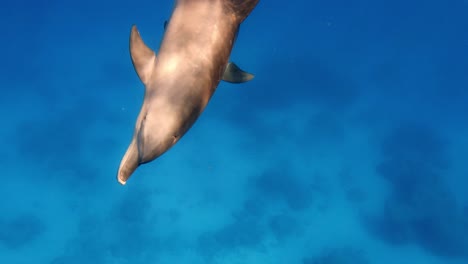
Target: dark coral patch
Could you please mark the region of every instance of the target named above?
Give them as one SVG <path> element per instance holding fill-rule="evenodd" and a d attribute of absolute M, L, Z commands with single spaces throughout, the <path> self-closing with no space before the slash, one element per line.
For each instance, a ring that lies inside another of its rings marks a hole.
<path fill-rule="evenodd" d="M 25 246 L 39 238 L 45 231 L 46 224 L 38 217 L 36 215 L 27 213 L 25 214 L 19 215 L 10 219 L 0 219 L 0 243 L 2 243 L 8 248 L 13 249 L 18 249 Z"/>
<path fill-rule="evenodd" d="M 382 149 L 385 158 L 377 167 L 377 171 L 389 184 L 391 188 L 381 215 L 365 221 L 369 230 L 383 240 L 392 244 L 399 244 L 412 243 L 417 244 L 432 254 L 438 256 L 457 258 L 468 258 L 468 217 L 462 213 L 462 209 L 449 189 L 444 175 L 449 164 L 446 154 L 445 140 L 434 130 L 424 126 L 412 123 L 397 127 L 383 142 Z"/>

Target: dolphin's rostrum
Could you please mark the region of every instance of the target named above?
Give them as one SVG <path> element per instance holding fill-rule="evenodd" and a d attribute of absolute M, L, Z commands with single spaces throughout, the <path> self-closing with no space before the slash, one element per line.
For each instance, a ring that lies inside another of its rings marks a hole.
<path fill-rule="evenodd" d="M 136 27 L 132 27 L 130 39 L 130 54 L 135 70 L 145 87 L 144 100 L 135 127 L 133 138 L 121 162 L 117 176 L 118 181 L 122 184 L 126 182 L 139 165 L 152 161 L 170 149 L 191 127 L 203 111 L 221 80 L 234 83 L 246 82 L 252 79 L 253 75 L 243 71 L 233 63 L 228 61 L 239 26 L 254 8 L 259 0 L 177 0 L 171 18 L 165 25 L 166 30 L 159 50 L 158 55 L 144 43 Z"/>

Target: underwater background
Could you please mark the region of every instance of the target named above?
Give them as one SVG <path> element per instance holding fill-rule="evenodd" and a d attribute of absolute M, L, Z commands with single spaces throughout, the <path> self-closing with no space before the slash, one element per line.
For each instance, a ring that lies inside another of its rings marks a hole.
<path fill-rule="evenodd" d="M 160 158 L 139 168 L 126 185 L 122 187 L 116 180 L 117 167 L 130 141 L 143 98 L 143 87 L 133 69 L 128 49 L 130 26 L 136 23 L 145 42 L 157 51 L 163 34 L 164 21 L 170 17 L 174 1 L 73 1 L 17 0 L 0 3 L 1 40 L 0 103 L 1 109 L 0 260 L 1 264 L 150 263 L 170 264 L 174 263 L 369 264 L 468 264 L 468 1 L 339 0 L 323 1 L 261 1 L 242 25 L 230 59 L 256 76 L 251 82 L 236 85 L 222 82 L 202 115 L 182 140 Z"/>

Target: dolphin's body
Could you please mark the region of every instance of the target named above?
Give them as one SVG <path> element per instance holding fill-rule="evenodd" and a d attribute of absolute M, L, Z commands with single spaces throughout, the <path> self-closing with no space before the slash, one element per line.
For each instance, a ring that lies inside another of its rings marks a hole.
<path fill-rule="evenodd" d="M 145 94 L 143 104 L 137 120 L 133 137 L 129 147 L 122 160 L 118 171 L 117 180 L 124 185 L 128 179 L 139 165 L 152 161 L 170 149 L 191 127 L 205 108 L 216 88 L 221 80 L 237 83 L 251 80 L 254 76 L 244 72 L 228 61 L 240 23 L 246 18 L 260 0 L 177 0 L 170 20 L 166 25 L 166 30 L 157 57 L 154 51 L 147 47 L 141 38 L 135 26 L 132 27 L 130 39 L 130 51 L 133 64 L 140 79 L 145 84 Z"/>

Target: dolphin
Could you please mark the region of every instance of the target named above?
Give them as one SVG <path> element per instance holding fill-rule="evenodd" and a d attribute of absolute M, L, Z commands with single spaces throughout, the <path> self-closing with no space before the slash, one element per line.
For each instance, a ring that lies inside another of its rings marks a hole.
<path fill-rule="evenodd" d="M 158 55 L 144 43 L 136 26 L 132 26 L 130 37 L 130 54 L 134 68 L 139 78 L 145 87 L 144 99 L 136 123 L 132 140 L 120 164 L 117 175 L 118 182 L 124 185 L 139 166 L 152 161 L 166 152 L 189 130 L 201 114 L 212 96 L 221 80 L 233 83 L 242 83 L 252 79 L 253 75 L 242 70 L 229 59 L 240 25 L 255 7 L 259 0 L 176 0 L 170 19 L 164 24 L 165 30 L 159 50 Z"/>

